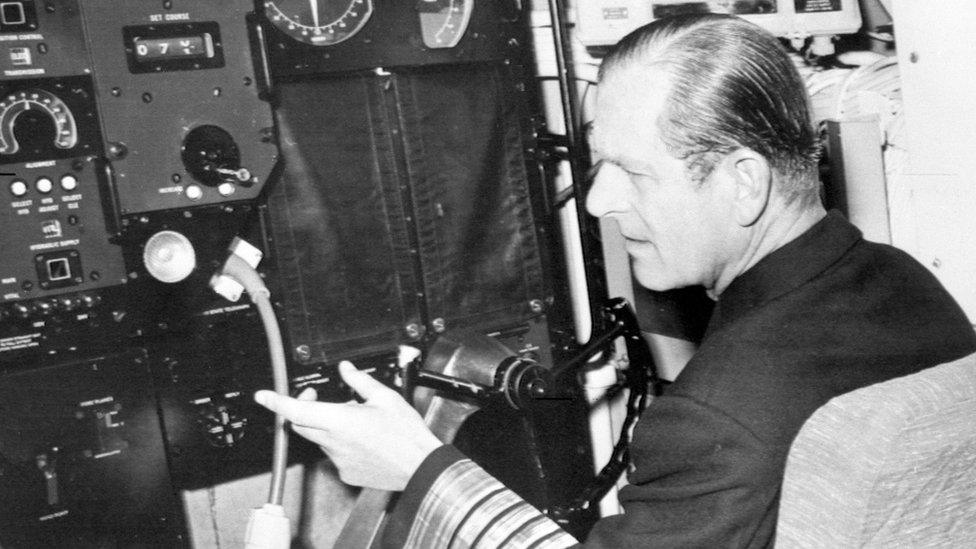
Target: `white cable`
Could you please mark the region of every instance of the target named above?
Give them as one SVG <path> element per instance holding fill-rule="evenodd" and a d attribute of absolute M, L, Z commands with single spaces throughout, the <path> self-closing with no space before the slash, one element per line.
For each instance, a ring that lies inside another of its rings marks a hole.
<path fill-rule="evenodd" d="M 289 549 L 291 545 L 291 533 L 289 520 L 285 514 L 282 506 L 268 503 L 261 507 L 251 510 L 245 534 L 245 549 Z"/>
<path fill-rule="evenodd" d="M 270 293 L 255 267 L 257 262 L 254 257 L 258 250 L 241 240 L 235 240 L 231 247 L 234 252 L 230 255 L 220 271 L 211 281 L 211 286 L 226 297 L 227 278 L 243 287 L 258 310 L 268 342 L 275 392 L 288 395 L 288 380 L 284 347 L 281 334 L 270 298 Z M 287 465 L 288 437 L 283 416 L 276 413 L 271 478 L 268 502 L 260 508 L 251 510 L 245 538 L 245 549 L 288 549 L 291 544 L 290 524 L 282 506 Z M 240 294 L 232 295 L 235 299 Z"/>

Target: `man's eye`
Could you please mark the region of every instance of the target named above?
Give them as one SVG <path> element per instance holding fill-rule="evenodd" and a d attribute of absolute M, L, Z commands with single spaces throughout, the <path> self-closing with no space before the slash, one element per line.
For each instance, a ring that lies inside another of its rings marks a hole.
<path fill-rule="evenodd" d="M 639 171 L 635 171 L 624 168 L 620 168 L 632 179 L 643 179 L 641 180 L 653 179 L 652 175 Z"/>

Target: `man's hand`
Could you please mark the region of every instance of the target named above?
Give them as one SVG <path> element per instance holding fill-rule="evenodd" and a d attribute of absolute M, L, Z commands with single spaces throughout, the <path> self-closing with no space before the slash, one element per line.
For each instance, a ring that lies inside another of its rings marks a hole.
<path fill-rule="evenodd" d="M 383 385 L 347 361 L 342 361 L 338 369 L 343 379 L 365 402 L 327 403 L 315 401 L 316 395 L 314 389 L 306 389 L 297 399 L 279 395 L 271 391 L 258 391 L 254 398 L 260 404 L 288 419 L 297 433 L 320 446 L 338 468 L 341 480 L 352 485 L 388 490 L 401 491 L 426 457 L 442 444 L 427 427 L 418 413 L 399 394 Z"/>

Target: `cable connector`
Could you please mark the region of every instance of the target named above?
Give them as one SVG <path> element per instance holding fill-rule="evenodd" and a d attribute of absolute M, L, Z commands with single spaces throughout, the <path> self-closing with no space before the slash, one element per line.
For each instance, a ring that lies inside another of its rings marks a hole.
<path fill-rule="evenodd" d="M 291 545 L 291 536 L 290 523 L 281 505 L 267 503 L 259 508 L 251 509 L 245 537 L 245 549 L 289 549 Z"/>
<path fill-rule="evenodd" d="M 222 269 L 210 279 L 210 286 L 215 292 L 232 302 L 237 302 L 245 289 L 244 285 L 239 281 L 238 277 L 230 276 L 228 272 L 229 265 L 235 257 L 247 264 L 252 269 L 256 269 L 264 254 L 256 247 L 236 236 L 229 246 L 230 256 Z"/>

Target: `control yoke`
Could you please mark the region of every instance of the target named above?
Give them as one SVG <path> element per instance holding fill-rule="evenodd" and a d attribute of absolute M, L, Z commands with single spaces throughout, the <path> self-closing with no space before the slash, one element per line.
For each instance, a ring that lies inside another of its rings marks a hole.
<path fill-rule="evenodd" d="M 493 399 L 502 399 L 517 410 L 525 410 L 534 400 L 553 398 L 572 398 L 558 388 L 563 384 L 556 383 L 564 376 L 577 373 L 589 365 L 594 354 L 607 352 L 610 345 L 619 337 L 624 338 L 630 367 L 622 371 L 623 377 L 619 385 L 628 388 L 627 411 L 618 440 L 606 465 L 569 503 L 550 509 L 550 515 L 558 522 L 568 523 L 572 515 L 588 508 L 603 497 L 629 465 L 630 431 L 647 404 L 648 386 L 656 397 L 662 394 L 663 384 L 647 344 L 643 338 L 634 311 L 624 298 L 611 298 L 601 308 L 604 324 L 609 329 L 595 337 L 569 360 L 551 369 L 545 368 L 532 359 L 517 356 L 500 343 L 486 336 L 474 335 L 454 339 L 440 338 L 430 348 L 423 368 L 408 367 L 408 387 L 416 385 L 420 408 L 433 392 L 422 390 L 428 387 L 457 400 L 478 404 Z"/>
<path fill-rule="evenodd" d="M 480 334 L 465 334 L 439 338 L 430 348 L 424 366 L 409 368 L 408 379 L 413 386 L 431 388 L 458 399 L 482 401 L 501 398 L 514 409 L 525 409 L 534 400 L 550 398 L 565 398 L 564 394 L 557 394 L 557 380 L 570 373 L 575 374 L 589 365 L 593 355 L 607 351 L 609 345 L 619 337 L 624 337 L 630 364 L 638 365 L 624 371 L 629 384 L 651 385 L 655 395 L 660 394 L 661 384 L 652 356 L 643 339 L 634 311 L 624 298 L 612 298 L 603 305 L 601 312 L 608 328 L 605 332 L 593 338 L 569 360 L 551 369 L 545 368 L 533 359 L 516 355 L 499 342 Z M 453 361 L 456 375 L 446 375 L 444 365 Z"/>

